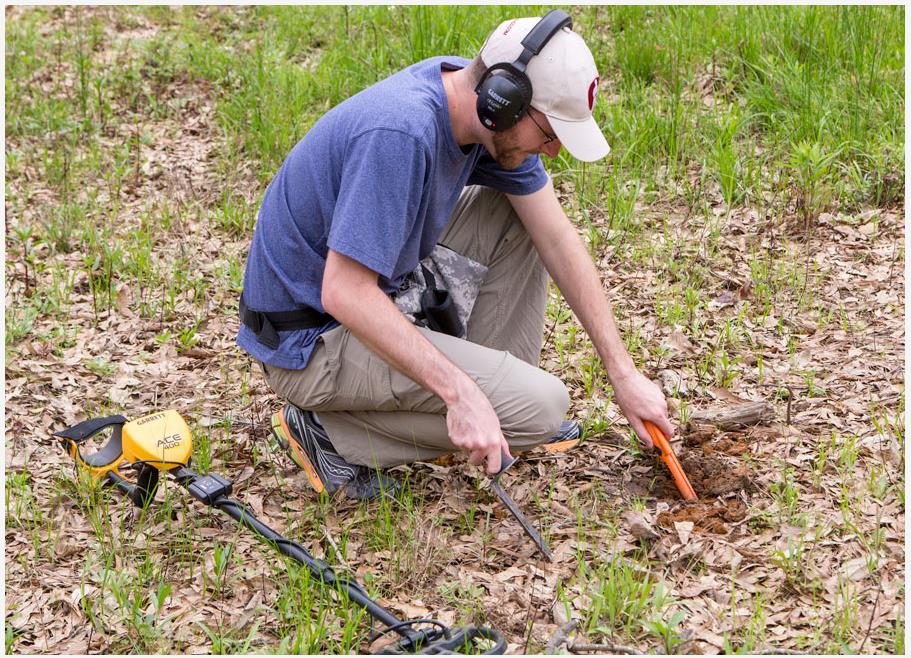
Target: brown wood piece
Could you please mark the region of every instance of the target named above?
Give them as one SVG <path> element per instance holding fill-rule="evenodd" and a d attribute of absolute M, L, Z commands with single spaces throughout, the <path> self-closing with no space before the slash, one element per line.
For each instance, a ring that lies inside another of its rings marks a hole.
<path fill-rule="evenodd" d="M 689 419 L 694 421 L 709 422 L 724 430 L 740 429 L 746 426 L 767 423 L 774 418 L 770 405 L 764 401 L 759 401 L 693 411 Z"/>

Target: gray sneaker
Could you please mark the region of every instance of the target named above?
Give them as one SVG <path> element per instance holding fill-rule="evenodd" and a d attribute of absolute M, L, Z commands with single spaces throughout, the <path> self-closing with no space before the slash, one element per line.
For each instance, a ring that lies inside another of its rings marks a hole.
<path fill-rule="evenodd" d="M 307 475 L 311 484 L 317 492 L 325 491 L 331 493 L 344 486 L 349 496 L 364 500 L 370 500 L 381 495 L 394 496 L 400 488 L 399 483 L 390 477 L 382 475 L 375 469 L 346 462 L 333 447 L 324 429 L 310 411 L 303 410 L 292 404 L 286 404 L 284 408 L 271 416 L 272 436 L 275 441 Z"/>
<path fill-rule="evenodd" d="M 372 500 L 381 496 L 394 497 L 401 491 L 401 483 L 390 476 L 384 474 L 377 469 L 360 466 L 356 475 L 346 486 L 346 493 L 350 497 L 362 500 Z"/>

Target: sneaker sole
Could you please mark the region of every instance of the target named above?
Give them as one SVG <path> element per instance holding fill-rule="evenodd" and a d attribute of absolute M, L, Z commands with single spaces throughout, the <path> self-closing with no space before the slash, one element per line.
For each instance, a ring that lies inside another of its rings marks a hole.
<path fill-rule="evenodd" d="M 319 493 L 325 491 L 325 486 L 319 477 L 312 463 L 303 448 L 294 440 L 285 420 L 283 410 L 273 414 L 272 421 L 272 428 L 276 436 L 278 442 L 288 453 L 294 463 L 304 470 L 312 487 Z M 276 426 L 276 416 L 279 424 Z"/>

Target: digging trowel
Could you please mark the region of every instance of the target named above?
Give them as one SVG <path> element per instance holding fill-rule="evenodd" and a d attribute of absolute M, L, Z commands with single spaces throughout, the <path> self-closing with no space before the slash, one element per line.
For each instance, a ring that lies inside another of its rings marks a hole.
<path fill-rule="evenodd" d="M 517 462 L 517 458 L 510 457 L 504 450 L 501 455 L 502 464 L 500 470 L 496 475 L 492 476 L 491 483 L 491 487 L 501 501 L 520 524 L 527 534 L 535 543 L 540 551 L 548 561 L 553 561 L 552 555 L 547 545 L 536 528 L 534 528 L 517 507 L 514 501 L 503 489 L 499 481 L 502 475 Z"/>

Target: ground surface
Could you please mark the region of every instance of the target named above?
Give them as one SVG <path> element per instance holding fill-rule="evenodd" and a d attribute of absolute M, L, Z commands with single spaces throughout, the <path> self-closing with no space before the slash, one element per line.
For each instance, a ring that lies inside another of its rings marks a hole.
<path fill-rule="evenodd" d="M 564 378 L 572 392 L 572 413 L 589 427 L 589 439 L 571 454 L 528 453 L 505 485 L 543 531 L 556 557 L 546 564 L 463 458 L 396 469 L 409 483 L 407 495 L 389 507 L 316 497 L 288 458 L 265 450 L 269 415 L 281 405 L 235 343 L 238 275 L 251 234 L 227 220 L 225 186 L 241 214 L 250 215 L 264 188 L 250 164 L 223 165 L 223 135 L 214 119 L 212 91 L 204 82 L 176 77 L 160 82 L 147 77 L 148 92 L 169 108 L 151 120 L 125 98 L 110 98 L 96 184 L 82 182 L 65 194 L 91 203 L 85 226 L 109 240 L 60 250 L 44 239 L 53 209 L 71 202 L 48 178 L 52 156 L 18 133 L 7 137 L 7 153 L 17 154 L 6 179 L 6 649 L 23 653 L 201 652 L 339 649 L 338 620 L 317 601 L 267 547 L 172 490 L 162 510 L 142 516 L 115 496 L 87 503 L 88 487 L 73 485 L 71 464 L 49 433 L 87 417 L 123 410 L 130 417 L 165 407 L 179 409 L 194 429 L 196 464 L 232 478 L 238 497 L 319 556 L 351 569 L 389 608 L 406 617 L 434 616 L 451 623 L 489 623 L 507 635 L 510 652 L 540 652 L 568 620 L 582 621 L 562 648 L 702 653 L 762 650 L 895 652 L 904 635 L 904 298 L 903 202 L 843 212 L 831 206 L 807 224 L 786 198 L 774 214 L 766 206 L 726 208 L 717 189 L 705 189 L 705 206 L 695 211 L 682 197 L 667 194 L 638 199 L 634 211 L 639 231 L 627 241 L 592 242 L 592 226 L 611 233 L 607 214 L 576 206 L 574 180 L 556 177 L 559 192 L 593 252 L 631 350 L 647 375 L 663 383 L 679 421 L 678 454 L 700 498 L 682 503 L 660 462 L 635 448 L 582 330 L 553 291 L 542 367 Z M 144 289 L 141 278 L 113 277 L 106 292 L 89 257 L 114 244 L 135 267 L 144 240 L 156 283 Z M 76 97 L 80 70 L 51 58 L 32 75 L 33 93 Z M 120 38 L 101 39 L 93 57 L 123 62 L 152 26 L 138 19 L 124 26 L 107 17 Z M 749 401 L 768 403 L 762 418 L 742 428 L 711 422 L 711 412 Z M 705 273 L 687 306 L 675 263 Z M 110 184 L 118 145 L 131 144 L 126 173 Z M 89 157 L 90 145 L 77 142 L 69 152 L 73 162 Z"/>

